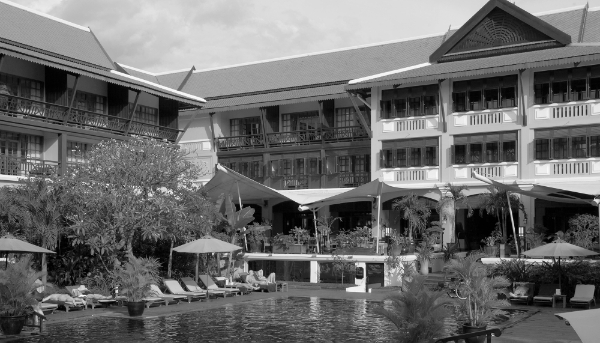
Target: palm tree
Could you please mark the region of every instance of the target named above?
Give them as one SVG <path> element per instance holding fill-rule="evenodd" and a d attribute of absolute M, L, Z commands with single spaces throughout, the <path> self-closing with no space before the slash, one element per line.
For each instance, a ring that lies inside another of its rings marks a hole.
<path fill-rule="evenodd" d="M 402 217 L 409 222 L 409 231 L 408 238 L 412 241 L 413 237 L 413 233 L 421 233 L 426 227 L 428 218 L 431 214 L 431 208 L 415 194 L 409 194 L 411 195 L 404 196 L 399 199 L 394 200 L 392 206 L 393 210 L 401 211 Z"/>
<path fill-rule="evenodd" d="M 508 238 L 507 231 L 507 224 L 508 222 L 507 217 L 510 212 L 508 203 L 507 190 L 495 187 L 496 186 L 488 186 L 489 193 L 482 195 L 482 204 L 480 208 L 480 215 L 482 215 L 484 211 L 498 218 L 502 232 L 504 241 L 506 242 Z M 509 194 L 511 211 L 515 212 L 522 211 L 525 220 L 527 220 L 527 215 L 524 206 L 519 197 L 514 194 Z M 513 237 L 515 237 L 517 248 L 519 245 L 518 237 L 513 226 Z"/>
<path fill-rule="evenodd" d="M 455 243 L 457 238 L 455 230 L 456 206 L 458 204 L 466 205 L 468 209 L 468 217 L 472 215 L 473 211 L 468 201 L 468 197 L 463 194 L 463 191 L 468 190 L 468 186 L 464 185 L 451 185 L 449 182 L 446 186 L 447 191 L 442 192 L 442 196 L 436 207 L 437 210 L 440 216 L 440 221 L 446 220 L 446 222 L 450 224 L 450 235 L 451 239 L 450 243 Z"/>

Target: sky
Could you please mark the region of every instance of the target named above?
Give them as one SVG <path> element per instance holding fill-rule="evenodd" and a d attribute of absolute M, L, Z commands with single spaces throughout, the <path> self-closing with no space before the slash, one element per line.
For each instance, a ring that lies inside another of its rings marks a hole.
<path fill-rule="evenodd" d="M 17 3 L 84 26 L 90 27 L 114 61 L 155 73 L 186 69 L 194 66 L 199 70 L 301 54 L 402 39 L 445 32 L 449 27 L 458 28 L 482 7 L 487 0 L 305 0 L 296 1 L 284 0 L 76 0 L 11 0 Z M 534 14 L 558 9 L 586 5 L 585 0 L 516 0 L 516 5 Z M 590 7 L 600 7 L 600 0 L 589 0 Z"/>

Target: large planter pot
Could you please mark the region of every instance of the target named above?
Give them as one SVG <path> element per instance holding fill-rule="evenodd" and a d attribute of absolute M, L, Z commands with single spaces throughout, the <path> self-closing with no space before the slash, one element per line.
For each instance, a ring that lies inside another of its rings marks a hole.
<path fill-rule="evenodd" d="M 403 253 L 403 248 L 400 246 L 392 246 L 394 247 L 390 248 L 389 253 L 391 255 L 399 256 L 400 255 Z"/>
<path fill-rule="evenodd" d="M 423 260 L 425 261 L 420 261 L 420 271 L 421 275 L 428 275 L 429 273 L 429 260 Z"/>
<path fill-rule="evenodd" d="M 442 251 L 442 245 L 438 243 L 432 245 L 433 249 L 434 252 L 438 252 Z"/>
<path fill-rule="evenodd" d="M 254 242 L 253 242 L 249 244 L 250 252 L 261 252 L 261 247 L 260 243 Z"/>
<path fill-rule="evenodd" d="M 498 247 L 496 246 L 485 246 L 484 249 L 485 253 L 493 257 L 497 256 Z"/>
<path fill-rule="evenodd" d="M 127 305 L 128 312 L 131 317 L 135 317 L 140 316 L 143 314 L 145 307 L 145 303 L 143 302 L 128 302 Z"/>
<path fill-rule="evenodd" d="M 273 244 L 272 252 L 275 254 L 283 254 L 287 252 L 287 249 L 285 245 L 279 244 L 275 244 L 274 246 Z"/>
<path fill-rule="evenodd" d="M 20 334 L 26 321 L 27 316 L 23 315 L 21 316 L 14 316 L 0 317 L 0 327 L 5 335 L 16 335 Z"/>
<path fill-rule="evenodd" d="M 415 252 L 415 245 L 414 243 L 410 243 L 407 247 L 408 249 L 408 253 L 411 254 Z"/>
<path fill-rule="evenodd" d="M 499 245 L 500 257 L 507 257 L 511 255 L 511 249 L 509 245 L 507 244 L 501 244 Z"/>
<path fill-rule="evenodd" d="M 288 247 L 288 253 L 298 254 L 302 254 L 306 253 L 306 246 L 302 244 L 293 244 Z"/>
<path fill-rule="evenodd" d="M 486 330 L 487 326 L 488 325 L 480 326 L 471 326 L 464 324 L 463 327 L 463 334 L 475 332 L 482 331 Z M 467 343 L 484 343 L 486 339 L 486 338 L 485 334 L 481 336 L 466 338 L 465 341 Z"/>

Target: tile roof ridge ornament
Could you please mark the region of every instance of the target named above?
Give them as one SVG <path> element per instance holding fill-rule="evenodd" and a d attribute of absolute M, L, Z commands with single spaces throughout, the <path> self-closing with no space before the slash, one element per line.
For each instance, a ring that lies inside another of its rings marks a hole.
<path fill-rule="evenodd" d="M 142 79 L 131 75 L 120 72 L 115 70 L 111 70 L 110 72 L 117 75 L 150 85 L 178 95 L 184 97 L 194 100 L 202 102 L 206 102 L 206 100 L 202 98 L 170 88 L 159 84 Z"/>
<path fill-rule="evenodd" d="M 73 23 L 51 15 L 33 9 L 22 5 L 5 0 L 0 0 L 0 2 L 13 7 L 41 16 L 45 18 L 53 20 L 72 27 L 88 32 L 92 31 L 87 27 Z"/>
<path fill-rule="evenodd" d="M 247 66 L 265 63 L 281 61 L 326 54 L 347 51 L 360 49 L 405 42 L 422 39 L 438 37 L 444 36 L 447 32 L 447 31 L 425 35 L 411 37 L 394 40 L 379 42 L 336 49 L 320 51 L 316 52 L 301 54 L 262 60 L 231 65 L 194 70 L 194 73 L 199 73 Z"/>
<path fill-rule="evenodd" d="M 348 84 L 355 84 L 381 77 L 394 74 L 411 70 L 429 66 L 432 64 L 428 62 L 419 64 L 407 67 L 382 73 L 369 76 L 352 80 L 349 81 Z"/>

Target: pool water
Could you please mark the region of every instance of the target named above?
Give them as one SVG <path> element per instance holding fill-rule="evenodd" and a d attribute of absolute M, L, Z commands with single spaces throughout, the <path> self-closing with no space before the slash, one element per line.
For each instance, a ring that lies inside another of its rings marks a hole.
<path fill-rule="evenodd" d="M 121 318 L 98 317 L 48 325 L 43 336 L 25 339 L 20 342 L 214 342 L 383 342 L 392 342 L 396 328 L 392 323 L 374 313 L 374 308 L 381 306 L 381 302 L 361 300 L 341 300 L 310 297 L 290 297 L 281 299 L 265 299 L 243 304 L 228 304 L 220 308 L 177 315 L 142 320 Z"/>

